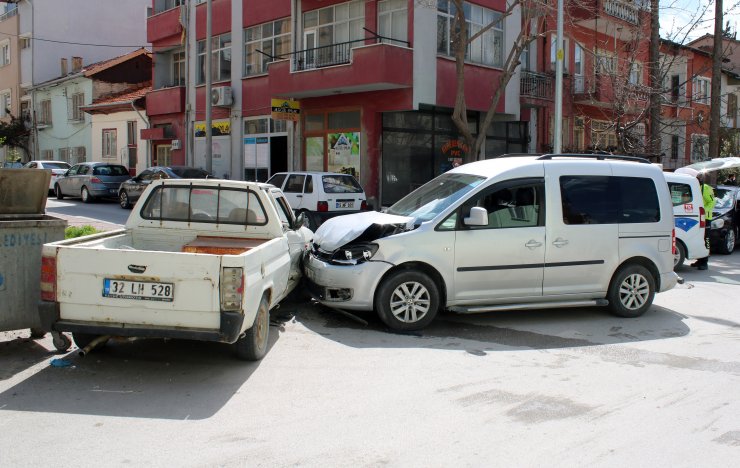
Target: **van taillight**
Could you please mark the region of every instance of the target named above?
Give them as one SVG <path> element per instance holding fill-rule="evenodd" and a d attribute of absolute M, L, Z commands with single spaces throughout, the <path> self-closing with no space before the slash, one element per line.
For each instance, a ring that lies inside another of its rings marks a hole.
<path fill-rule="evenodd" d="M 676 241 L 676 234 L 675 227 L 672 231 L 672 253 L 674 256 L 677 252 Z"/>
<path fill-rule="evenodd" d="M 224 267 L 221 273 L 221 286 L 220 290 L 221 302 L 221 310 L 241 310 L 244 288 L 243 268 L 235 267 Z"/>
<path fill-rule="evenodd" d="M 701 228 L 705 228 L 706 226 L 706 213 L 704 207 L 699 207 L 699 227 Z"/>
<path fill-rule="evenodd" d="M 328 212 L 328 202 L 326 201 L 321 201 L 317 202 L 317 210 L 315 211 L 322 212 Z"/>
<path fill-rule="evenodd" d="M 362 200 L 361 203 L 360 210 L 364 211 L 367 210 L 367 202 L 364 200 Z"/>
<path fill-rule="evenodd" d="M 56 301 L 56 277 L 57 273 L 56 262 L 56 257 L 43 256 L 41 260 L 41 274 L 40 278 L 41 282 L 40 285 L 41 299 L 44 301 L 49 301 L 53 302 Z"/>

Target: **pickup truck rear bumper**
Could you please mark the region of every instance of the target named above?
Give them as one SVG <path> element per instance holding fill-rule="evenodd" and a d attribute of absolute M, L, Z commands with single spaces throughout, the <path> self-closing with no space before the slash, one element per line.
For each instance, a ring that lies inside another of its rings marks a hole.
<path fill-rule="evenodd" d="M 245 316 L 239 312 L 220 312 L 220 330 L 195 329 L 126 324 L 121 323 L 84 322 L 59 319 L 59 304 L 54 302 L 39 302 L 39 314 L 41 318 L 41 323 L 44 330 L 53 331 L 118 336 L 145 338 L 165 338 L 234 343 L 239 337 Z"/>

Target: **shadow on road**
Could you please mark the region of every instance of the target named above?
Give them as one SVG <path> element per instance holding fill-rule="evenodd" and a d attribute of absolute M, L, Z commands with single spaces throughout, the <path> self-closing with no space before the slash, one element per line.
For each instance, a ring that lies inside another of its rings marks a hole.
<path fill-rule="evenodd" d="M 49 350 L 37 342 L 33 338 L 23 337 L 18 337 L 9 341 L 0 342 L 0 381 L 6 380 L 44 360 L 53 357 L 55 353 Z"/>
<path fill-rule="evenodd" d="M 148 339 L 144 340 L 109 342 L 105 347 L 94 351 L 84 358 L 77 356 L 77 348 L 66 355 L 57 356 L 73 363 L 70 367 L 57 368 L 49 366 L 31 377 L 0 394 L 0 409 L 6 410 L 164 419 L 207 419 L 220 410 L 250 377 L 261 362 L 244 362 L 234 357 L 230 346 L 218 343 L 177 340 Z M 279 328 L 271 326 L 268 353 L 279 339 Z"/>
<path fill-rule="evenodd" d="M 427 328 L 417 333 L 407 334 L 396 334 L 388 331 L 374 313 L 355 314 L 361 319 L 367 321 L 367 325 L 331 309 L 318 305 L 303 308 L 297 317 L 298 321 L 318 334 L 351 347 L 371 347 L 398 348 L 417 347 L 470 350 L 493 352 L 500 350 L 510 351 L 512 347 L 541 350 L 646 341 L 674 338 L 687 335 L 690 330 L 684 321 L 686 317 L 671 310 L 655 305 L 643 316 L 635 319 L 623 319 L 612 316 L 602 308 L 548 309 L 521 311 L 506 311 L 472 315 L 442 314 Z M 356 330 L 367 330 L 357 334 Z"/>

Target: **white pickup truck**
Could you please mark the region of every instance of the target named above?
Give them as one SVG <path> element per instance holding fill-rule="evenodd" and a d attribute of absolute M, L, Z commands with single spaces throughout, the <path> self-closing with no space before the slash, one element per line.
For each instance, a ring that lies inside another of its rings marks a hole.
<path fill-rule="evenodd" d="M 256 361 L 264 356 L 268 344 L 269 311 L 295 287 L 301 276 L 299 261 L 313 233 L 303 226 L 302 215 L 296 219 L 282 192 L 272 185 L 238 181 L 177 179 L 153 182 L 146 190 L 130 216 L 124 229 L 46 244 L 42 251 L 41 296 L 40 315 L 47 330 L 72 333 L 76 345 L 82 350 L 99 343 L 102 336 L 178 338 L 233 343 L 238 358 Z"/>

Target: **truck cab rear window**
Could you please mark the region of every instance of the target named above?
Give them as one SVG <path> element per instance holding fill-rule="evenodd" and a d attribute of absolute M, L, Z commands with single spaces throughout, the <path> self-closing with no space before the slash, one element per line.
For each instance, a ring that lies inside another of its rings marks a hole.
<path fill-rule="evenodd" d="M 254 225 L 265 225 L 267 221 L 267 215 L 257 195 L 250 190 L 191 186 L 179 186 L 169 185 L 155 188 L 143 207 L 141 213 L 142 218 L 150 220 L 159 220 L 223 224 Z"/>

